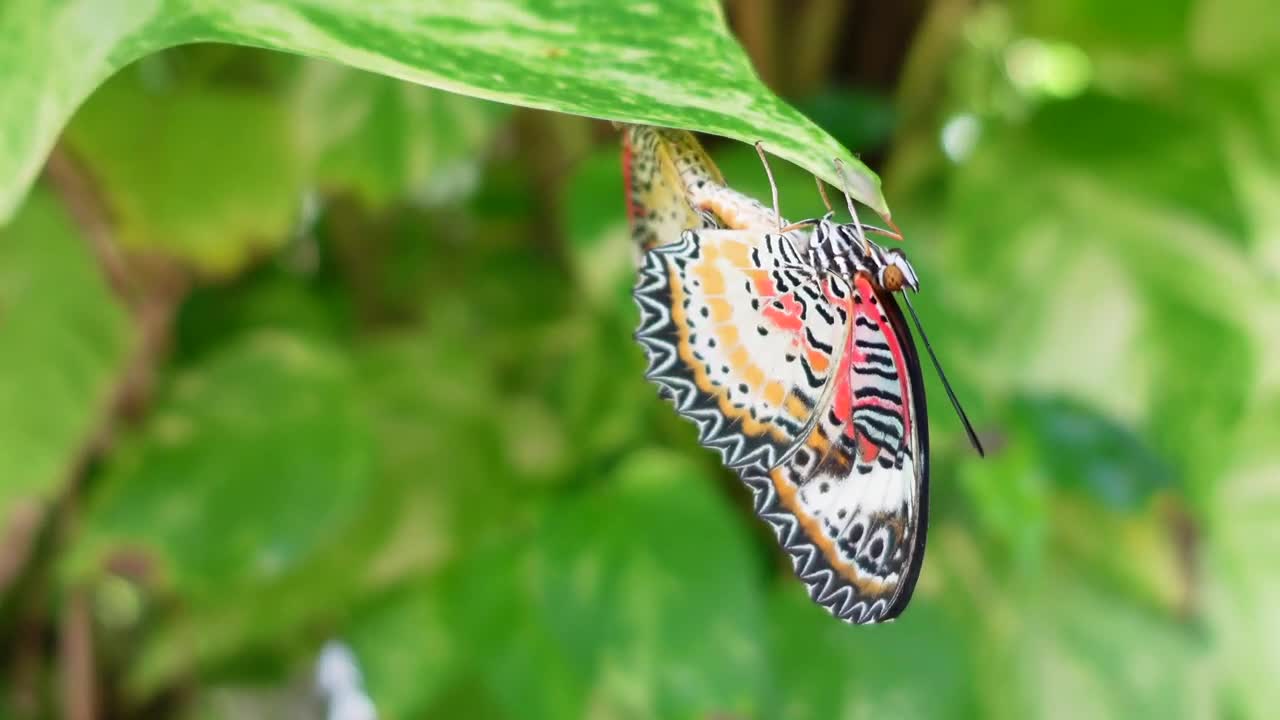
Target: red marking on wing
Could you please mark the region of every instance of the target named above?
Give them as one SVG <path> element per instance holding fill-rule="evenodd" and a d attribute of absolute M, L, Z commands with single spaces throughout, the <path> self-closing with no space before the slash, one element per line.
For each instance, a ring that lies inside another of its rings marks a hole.
<path fill-rule="evenodd" d="M 845 435 L 851 439 L 855 437 L 856 431 L 851 419 L 853 406 L 852 397 L 853 363 L 855 359 L 854 355 L 857 349 L 854 345 L 854 334 L 850 331 L 840 363 L 837 369 L 836 382 L 832 409 L 836 417 L 843 427 Z"/>
<path fill-rule="evenodd" d="M 855 358 L 854 333 L 850 331 L 845 339 L 845 344 L 840 355 L 840 360 L 835 372 L 834 380 L 836 384 L 834 388 L 831 409 L 839 423 L 843 425 L 845 434 L 850 438 L 854 437 L 854 427 L 849 421 L 852 410 L 852 364 Z M 851 324 L 853 320 L 854 307 L 850 298 L 839 298 L 830 291 L 830 280 L 826 280 L 822 287 L 827 300 L 834 306 L 844 306 L 849 314 Z"/>
<path fill-rule="evenodd" d="M 858 440 L 860 454 L 862 461 L 869 464 L 875 460 L 879 453 L 879 449 L 867 436 L 861 436 Z"/>
<path fill-rule="evenodd" d="M 788 293 L 777 299 L 784 307 L 780 310 L 771 303 L 766 306 L 763 315 L 778 328 L 789 332 L 798 337 L 803 329 L 804 325 L 801 315 L 801 306 L 795 299 L 793 294 Z"/>
<path fill-rule="evenodd" d="M 895 329 L 886 321 L 886 317 L 883 312 L 875 312 L 871 317 L 878 325 L 886 343 L 890 346 L 890 350 L 899 382 L 899 395 L 903 400 L 903 405 L 899 408 L 904 424 L 904 442 L 909 442 L 912 432 L 912 424 L 913 420 L 909 402 L 910 395 L 909 380 L 909 371 L 899 341 L 899 337 Z M 856 277 L 857 289 L 864 297 L 864 305 L 875 295 L 875 291 L 864 277 Z"/>
<path fill-rule="evenodd" d="M 630 142 L 629 133 L 624 132 L 621 153 L 621 160 L 624 183 L 624 192 L 628 221 L 633 221 L 637 216 L 637 210 L 633 197 L 633 153 Z"/>
<path fill-rule="evenodd" d="M 775 283 L 766 270 L 753 273 L 752 281 L 757 294 L 762 297 L 775 297 L 778 293 Z"/>

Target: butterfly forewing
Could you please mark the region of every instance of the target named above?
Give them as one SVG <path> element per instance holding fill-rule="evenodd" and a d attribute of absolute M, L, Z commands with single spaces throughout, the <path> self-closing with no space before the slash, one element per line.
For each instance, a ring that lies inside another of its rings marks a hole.
<path fill-rule="evenodd" d="M 701 442 L 720 451 L 724 462 L 731 467 L 772 468 L 813 424 L 834 367 L 832 349 L 842 345 L 848 330 L 847 311 L 831 305 L 826 296 L 843 291 L 839 279 L 821 277 L 805 268 L 790 241 L 782 236 L 732 230 L 685 231 L 680 242 L 648 252 L 636 294 L 641 310 L 641 329 L 636 335 L 650 356 L 649 376 L 667 391 L 679 411 L 699 425 Z"/>

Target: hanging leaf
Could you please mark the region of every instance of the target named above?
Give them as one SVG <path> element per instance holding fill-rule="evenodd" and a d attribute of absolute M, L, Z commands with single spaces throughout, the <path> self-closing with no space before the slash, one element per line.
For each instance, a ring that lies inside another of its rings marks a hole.
<path fill-rule="evenodd" d="M 680 127 L 728 136 L 747 142 L 763 141 L 770 151 L 838 184 L 831 159 L 840 157 L 849 169 L 850 192 L 882 214 L 889 213 L 875 175 L 819 128 L 764 87 L 728 29 L 717 0 L 661 0 L 603 3 L 592 0 L 494 0 L 472 3 L 438 0 L 390 5 L 334 0 L 324 2 L 235 0 L 217 3 L 182 0 L 160 4 L 129 3 L 105 12 L 95 0 L 24 0 L 0 5 L 0 66 L 8 71 L 0 89 L 0 219 L 10 216 L 72 112 L 106 78 L 128 63 L 165 48 L 196 42 L 222 42 L 261 47 L 331 60 L 408 81 L 499 102 L 620 121 Z"/>

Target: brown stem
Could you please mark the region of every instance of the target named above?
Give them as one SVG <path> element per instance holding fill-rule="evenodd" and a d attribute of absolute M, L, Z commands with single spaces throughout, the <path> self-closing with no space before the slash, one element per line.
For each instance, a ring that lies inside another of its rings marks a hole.
<path fill-rule="evenodd" d="M 731 17 L 738 36 L 754 65 L 757 73 L 763 82 L 771 88 L 776 88 L 777 76 L 773 41 L 774 43 L 776 25 L 773 0 L 736 0 L 730 4 Z"/>
<path fill-rule="evenodd" d="M 562 267 L 568 267 L 563 241 L 564 231 L 559 210 L 561 206 L 559 200 L 566 177 L 565 159 L 577 155 L 572 146 L 583 142 L 590 134 L 590 122 L 582 119 L 529 110 L 517 112 L 514 119 L 513 128 L 520 165 L 528 173 L 535 200 L 535 209 L 531 225 L 533 243 L 548 257 Z"/>
<path fill-rule="evenodd" d="M 85 237 L 113 291 L 128 304 L 133 305 L 136 290 L 132 283 L 124 257 L 114 242 L 111 218 L 107 207 L 90 176 L 61 144 L 53 149 L 46 165 L 45 172 L 51 184 Z"/>
<path fill-rule="evenodd" d="M 94 648 L 93 627 L 88 588 L 78 585 L 70 590 L 65 598 L 59 621 L 59 638 L 60 677 L 63 717 L 67 720 L 94 720 L 97 716 L 98 700 Z M 73 535 L 77 518 L 72 510 L 64 516 L 64 533 L 68 539 Z"/>
<path fill-rule="evenodd" d="M 1176 551 L 1182 584 L 1179 612 L 1185 618 L 1193 618 L 1200 609 L 1199 587 L 1200 567 L 1199 558 L 1200 534 L 1195 520 L 1183 504 L 1171 499 L 1166 510 L 1166 520 Z"/>
<path fill-rule="evenodd" d="M 45 515 L 43 504 L 33 501 L 19 500 L 11 509 L 8 517 L 0 517 L 0 594 L 4 593 L 13 583 L 17 582 L 38 539 Z"/>
<path fill-rule="evenodd" d="M 809 0 L 801 14 L 798 23 L 798 32 L 791 36 L 793 47 L 787 54 L 789 66 L 787 94 L 803 97 L 816 92 L 826 76 L 834 54 L 841 46 L 844 15 L 851 3 L 841 0 Z"/>
<path fill-rule="evenodd" d="M 946 73 L 952 64 L 948 61 L 955 52 L 974 0 L 935 0 L 930 6 L 913 40 L 901 74 L 895 103 L 899 111 L 900 120 L 892 142 L 893 149 L 883 175 L 886 185 L 886 193 L 893 195 L 904 193 L 929 174 L 941 157 L 934 135 L 937 110 L 946 99 L 945 85 Z"/>
<path fill-rule="evenodd" d="M 105 200 L 93 178 L 61 145 L 54 150 L 47 164 L 47 178 L 87 241 L 109 285 L 133 313 L 137 331 L 132 348 L 91 431 L 77 451 L 69 467 L 57 513 L 57 550 L 73 543 L 80 520 L 80 494 L 95 462 L 107 451 L 120 419 L 139 416 L 151 394 L 157 366 L 167 352 L 174 316 L 187 287 L 186 275 L 162 259 L 150 262 L 125 257 L 114 240 L 113 223 Z M 88 587 L 77 585 L 67 591 L 58 624 L 58 645 L 63 714 L 69 720 L 93 720 L 98 715 L 98 693 L 90 596 Z"/>

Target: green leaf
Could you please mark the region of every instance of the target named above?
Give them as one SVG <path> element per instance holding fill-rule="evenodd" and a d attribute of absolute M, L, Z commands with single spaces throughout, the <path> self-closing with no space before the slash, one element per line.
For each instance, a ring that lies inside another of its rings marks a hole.
<path fill-rule="evenodd" d="M 529 551 L 513 551 L 508 537 L 500 541 L 477 544 L 444 571 L 420 575 L 372 599 L 356 610 L 342 634 L 358 657 L 366 687 L 382 718 L 450 717 L 442 708 L 451 705 L 460 690 L 465 690 L 472 710 L 478 704 L 500 704 L 500 696 L 486 679 L 504 675 L 494 666 L 524 662 L 512 659 L 520 653 L 522 629 L 528 627 L 529 590 L 522 583 L 521 566 L 528 561 Z M 549 659 L 551 649 L 545 646 L 533 663 Z M 515 674 L 534 675 L 527 667 L 514 669 Z M 529 717 L 531 713 L 517 713 L 518 717 Z M 538 694 L 529 687 L 529 697 Z"/>
<path fill-rule="evenodd" d="M 139 70 L 120 74 L 97 91 L 67 129 L 67 142 L 97 180 L 116 222 L 118 242 L 126 248 L 169 256 L 186 262 L 207 274 L 226 275 L 234 273 L 258 254 L 278 249 L 286 240 L 300 205 L 302 182 L 301 154 L 290 134 L 289 118 L 282 104 L 259 92 L 181 84 L 176 89 L 146 87 Z"/>
<path fill-rule="evenodd" d="M 1203 671 L 1203 653 L 1191 626 L 1180 624 L 1101 588 L 1091 586 L 1063 573 L 1033 594 L 1017 595 L 1025 611 L 1015 624 L 1017 635 L 1007 650 L 1005 674 L 987 678 L 993 684 L 986 696 L 993 705 L 981 713 L 988 717 L 1045 717 L 1069 706 L 1073 715 L 1095 718 L 1205 718 L 1210 696 L 1209 676 Z"/>
<path fill-rule="evenodd" d="M 1145 504 L 1156 491 L 1176 486 L 1175 471 L 1133 431 L 1078 402 L 1065 397 L 1026 397 L 1017 401 L 1011 417 L 1013 425 L 1023 431 L 1019 440 L 1028 444 L 1046 467 L 1045 473 L 1059 487 L 1082 490 L 1105 506 L 1116 510 L 1133 511 Z"/>
<path fill-rule="evenodd" d="M 1196 3 L 1189 34 L 1189 43 L 1192 56 L 1205 66 L 1217 72 L 1247 70 L 1259 71 L 1260 75 L 1273 78 L 1276 70 L 1280 65 L 1280 28 L 1277 23 L 1262 21 L 1274 9 L 1266 0 L 1217 0 L 1213 2 Z"/>
<path fill-rule="evenodd" d="M 327 190 L 349 190 L 371 207 L 382 207 L 405 196 L 421 204 L 437 205 L 463 197 L 478 185 L 484 150 L 507 114 L 505 106 L 480 101 L 318 61 L 304 63 L 297 77 L 292 106 L 293 124 L 318 182 Z"/>
<path fill-rule="evenodd" d="M 141 551 L 167 585 L 193 602 L 214 603 L 234 592 L 289 576 L 342 539 L 368 501 L 372 454 L 363 424 L 354 411 L 350 373 L 341 357 L 324 347 L 282 333 L 258 332 L 179 373 L 167 389 L 142 433 L 120 449 L 87 511 L 84 532 L 71 564 L 82 573 L 122 550 Z"/>
<path fill-rule="evenodd" d="M 279 676 L 299 649 L 308 650 L 304 629 L 332 621 L 366 586 L 361 571 L 385 534 L 384 523 L 396 498 L 374 482 L 375 463 L 368 430 L 357 405 L 352 373 L 345 358 L 323 343 L 277 330 L 248 332 L 183 368 L 168 382 L 144 428 L 119 445 L 87 505 L 82 533 L 61 562 L 70 582 L 93 582 L 107 569 L 120 569 L 149 587 L 149 621 L 122 684 L 134 702 L 148 699 L 179 675 L 196 674 L 213 682 L 242 677 L 246 667 L 232 661 L 252 657 L 256 675 Z"/>
<path fill-rule="evenodd" d="M 788 581 L 772 595 L 770 628 L 773 643 L 770 653 L 774 690 L 769 711 L 758 715 L 779 720 L 818 720 L 822 718 L 965 718 L 975 716 L 977 702 L 968 650 L 971 641 L 963 626 L 932 601 L 916 598 L 902 618 L 889 625 L 853 628 L 834 621 L 827 612 L 816 606 L 798 584 Z"/>
<path fill-rule="evenodd" d="M 1000 393 L 1065 397 L 1140 435 L 1149 447 L 1171 450 L 1165 460 L 1180 460 L 1188 434 L 1171 422 L 1175 412 L 1231 421 L 1256 378 L 1243 354 L 1247 337 L 1266 325 L 1275 301 L 1264 266 L 1250 262 L 1241 228 L 1247 226 L 1236 200 L 1198 178 L 1226 178 L 1223 153 L 1204 153 L 1195 161 L 1196 138 L 1212 137 L 1190 119 L 1152 113 L 1150 133 L 1134 109 L 1084 99 L 1067 103 L 1033 131 L 994 123 L 973 157 L 953 173 L 944 238 L 921 256 L 921 266 L 945 268 L 951 281 L 930 291 L 943 299 L 921 304 L 938 348 L 982 347 L 982 353 L 947 353 L 948 366 L 957 385 L 976 378 L 979 398 Z M 1082 166 L 1077 157 L 1129 152 L 1130 135 L 1141 135 L 1147 161 L 1141 173 L 1158 179 L 1141 181 L 1134 166 Z M 1174 467 L 1186 487 L 1204 487 L 1212 468 Z M 1110 113 L 1114 125 L 1090 123 L 1086 116 L 1093 111 Z M 985 423 L 1017 423 L 1019 418 L 988 414 Z M 1178 127 L 1197 127 L 1188 139 L 1172 131 Z M 1186 353 L 1201 353 L 1214 349 L 1198 362 Z M 1067 126 L 1089 133 L 1085 138 L 1074 136 Z"/>
<path fill-rule="evenodd" d="M 87 243 L 48 190 L 37 189 L 10 226 L 0 231 L 0 409 L 0 529 L 5 528 L 19 506 L 34 503 L 34 509 L 42 507 L 60 490 L 81 448 L 89 443 L 111 400 L 111 392 L 125 359 L 132 332 L 126 313 L 113 297 Z"/>
<path fill-rule="evenodd" d="M 566 229 L 568 248 L 578 286 L 587 301 L 594 306 L 616 306 L 615 300 L 622 295 L 630 296 L 637 262 L 636 249 L 631 241 L 625 210 L 625 199 L 622 195 L 623 179 L 617 148 L 594 152 L 577 167 L 566 188 L 563 225 Z"/>
<path fill-rule="evenodd" d="M 380 717 L 389 719 L 423 717 L 430 706 L 463 670 L 464 655 L 469 654 L 471 644 L 463 641 L 474 627 L 460 627 L 450 623 L 447 580 L 434 578 L 398 588 L 357 611 L 354 621 L 343 635 L 357 657 L 367 690 L 378 709 Z"/>
<path fill-rule="evenodd" d="M 1280 632 L 1280 616 L 1274 611 L 1280 602 L 1280 568 L 1275 559 L 1280 551 L 1280 539 L 1275 520 L 1280 510 L 1280 490 L 1275 481 L 1280 475 L 1280 459 L 1275 448 L 1275 428 L 1280 426 L 1280 405 L 1273 391 L 1267 400 L 1256 402 L 1244 418 L 1242 437 L 1230 454 L 1219 457 L 1229 463 L 1218 480 L 1210 520 L 1205 532 L 1206 610 L 1215 640 L 1217 676 L 1224 690 L 1224 704 L 1241 717 L 1266 717 L 1280 701 L 1280 687 L 1273 681 L 1280 668 L 1280 648 L 1272 641 Z M 1270 357 L 1272 370 L 1276 369 L 1275 354 Z"/>
<path fill-rule="evenodd" d="M 265 5 L 252 0 L 128 3 L 105 13 L 96 1 L 19 0 L 0 6 L 0 62 L 9 80 L 0 87 L 0 218 L 9 217 L 73 110 L 108 76 L 130 62 L 167 47 L 196 42 L 220 42 L 256 46 L 332 60 L 415 83 L 500 102 L 613 120 L 696 129 L 748 142 L 763 141 L 770 151 L 836 183 L 832 159 L 840 157 L 850 169 L 851 193 L 880 213 L 888 213 L 877 178 L 819 128 L 772 94 L 757 79 L 746 56 L 728 32 L 719 3 L 714 0 L 655 0 L 643 3 L 600 3 L 595 0 L 496 0 L 479 4 L 443 0 L 375 6 L 350 0 L 331 0 L 321 3 L 290 0 Z"/>
<path fill-rule="evenodd" d="M 514 502 L 514 491 L 525 479 L 509 463 L 510 451 L 500 433 L 502 403 L 491 368 L 482 361 L 483 350 L 474 357 L 455 350 L 466 332 L 446 313 L 437 313 L 430 333 L 385 337 L 361 349 L 357 356 L 360 403 L 377 437 L 378 481 L 394 490 L 399 501 L 380 519 L 392 534 L 366 572 L 380 580 L 397 580 L 412 572 L 436 568 L 468 551 L 475 542 L 507 527 L 526 506 Z"/>
<path fill-rule="evenodd" d="M 634 456 L 619 469 L 612 484 L 564 502 L 550 512 L 535 543 L 533 575 L 536 591 L 535 615 L 556 641 L 573 675 L 587 680 L 587 705 L 602 716 L 693 718 L 719 713 L 755 715 L 765 677 L 765 659 L 759 633 L 763 614 L 758 571 L 748 553 L 746 530 L 712 492 L 706 477 L 686 462 L 665 454 L 647 453 Z M 526 672 L 541 672 L 534 655 Z"/>

